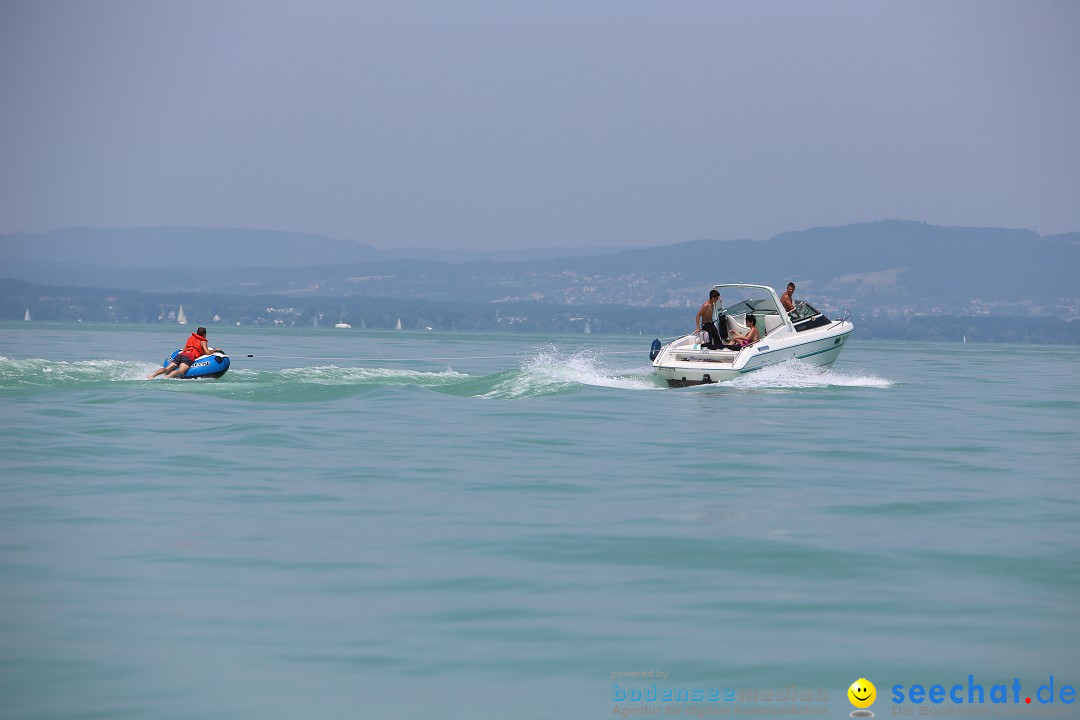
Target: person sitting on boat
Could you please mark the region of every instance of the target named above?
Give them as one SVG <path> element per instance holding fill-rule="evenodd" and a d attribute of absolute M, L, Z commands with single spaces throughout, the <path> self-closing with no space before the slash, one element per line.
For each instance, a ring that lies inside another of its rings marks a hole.
<path fill-rule="evenodd" d="M 731 338 L 733 345 L 740 349 L 751 345 L 759 340 L 759 334 L 756 325 L 756 319 L 754 315 L 748 314 L 745 321 L 749 328 L 748 333 L 734 333 Z"/>
<path fill-rule="evenodd" d="M 709 299 L 705 301 L 699 310 L 695 319 L 698 326 L 694 333 L 707 332 L 711 340 L 703 346 L 708 349 L 719 349 L 723 344 L 723 337 L 713 320 L 717 307 L 723 301 L 718 290 L 712 289 L 709 294 Z"/>
<path fill-rule="evenodd" d="M 206 327 L 200 327 L 187 339 L 184 349 L 165 367 L 160 368 L 146 378 L 149 380 L 166 373 L 168 378 L 174 378 L 184 374 L 198 358 L 214 351 L 207 343 Z"/>
<path fill-rule="evenodd" d="M 785 292 L 780 298 L 781 303 L 786 311 L 790 312 L 794 309 L 793 294 L 796 286 L 793 282 L 789 282 Z"/>

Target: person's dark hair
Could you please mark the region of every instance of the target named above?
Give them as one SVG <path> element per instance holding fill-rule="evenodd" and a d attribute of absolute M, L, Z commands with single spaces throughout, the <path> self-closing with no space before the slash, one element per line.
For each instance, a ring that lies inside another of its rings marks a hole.
<path fill-rule="evenodd" d="M 197 330 L 196 334 L 205 337 L 207 333 L 206 328 L 200 326 Z"/>
<path fill-rule="evenodd" d="M 714 289 L 710 291 L 709 296 L 711 298 L 716 298 L 720 296 L 720 293 L 716 290 Z"/>
<path fill-rule="evenodd" d="M 754 315 L 747 315 L 746 318 L 746 323 L 749 325 L 755 326 L 756 328 L 756 319 Z"/>
<path fill-rule="evenodd" d="M 795 289 L 795 285 L 793 282 L 789 282 L 787 286 L 787 288 L 793 290 Z"/>

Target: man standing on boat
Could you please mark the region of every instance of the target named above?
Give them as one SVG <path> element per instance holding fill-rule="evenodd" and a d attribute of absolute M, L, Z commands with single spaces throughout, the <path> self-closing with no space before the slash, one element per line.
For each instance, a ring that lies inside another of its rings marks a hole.
<path fill-rule="evenodd" d="M 709 294 L 709 299 L 705 301 L 699 310 L 695 319 L 697 325 L 696 334 L 704 330 L 709 334 L 710 342 L 705 346 L 709 349 L 719 349 L 723 343 L 723 337 L 713 320 L 717 307 L 723 301 L 718 290 L 712 289 Z"/>
<path fill-rule="evenodd" d="M 165 367 L 159 368 L 146 379 L 152 379 L 159 375 L 168 373 L 166 377 L 171 378 L 183 375 L 198 358 L 211 353 L 213 349 L 208 346 L 206 335 L 206 328 L 200 326 L 188 339 L 182 351 Z"/>
<path fill-rule="evenodd" d="M 793 294 L 796 286 L 793 282 L 789 282 L 785 292 L 780 299 L 785 310 L 789 312 L 794 309 Z"/>

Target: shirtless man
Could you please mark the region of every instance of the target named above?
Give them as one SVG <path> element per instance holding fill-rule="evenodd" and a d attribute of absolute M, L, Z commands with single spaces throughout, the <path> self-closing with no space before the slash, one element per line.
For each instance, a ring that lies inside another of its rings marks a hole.
<path fill-rule="evenodd" d="M 785 292 L 780 299 L 785 310 L 789 312 L 794 309 L 793 297 L 793 293 L 795 289 L 795 284 L 789 281 Z"/>
<path fill-rule="evenodd" d="M 722 302 L 720 293 L 714 289 L 709 292 L 709 299 L 704 302 L 698 312 L 695 319 L 697 328 L 695 332 L 701 332 L 703 329 L 709 333 L 710 341 L 707 346 L 712 346 L 711 349 L 717 349 L 723 344 L 722 336 L 715 324 L 713 320 L 717 305 Z"/>
<path fill-rule="evenodd" d="M 759 340 L 759 333 L 756 324 L 756 317 L 749 313 L 746 317 L 746 323 L 748 327 L 748 332 L 744 334 L 740 333 L 734 333 L 731 339 L 733 344 L 741 348 L 751 345 Z"/>

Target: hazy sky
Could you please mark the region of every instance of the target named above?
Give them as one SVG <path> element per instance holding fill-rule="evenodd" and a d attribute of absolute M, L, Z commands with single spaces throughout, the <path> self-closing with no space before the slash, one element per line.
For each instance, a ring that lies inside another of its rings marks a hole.
<path fill-rule="evenodd" d="M 642 0 L 130 1 L 0 0 L 0 233 L 72 226 L 198 225 L 316 232 L 387 247 L 407 245 L 480 249 L 536 246 L 662 244 L 695 239 L 764 238 L 786 230 L 899 217 L 937 224 L 1024 227 L 1046 234 L 1080 230 L 1080 3 L 1039 1 L 753 2 Z"/>

